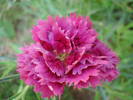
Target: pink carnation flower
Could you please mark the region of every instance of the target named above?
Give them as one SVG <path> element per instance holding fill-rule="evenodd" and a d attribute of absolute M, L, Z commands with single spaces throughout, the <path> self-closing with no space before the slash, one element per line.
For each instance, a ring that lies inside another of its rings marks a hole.
<path fill-rule="evenodd" d="M 118 65 L 119 60 L 115 53 L 110 49 L 102 42 L 97 38 L 97 33 L 93 27 L 92 28 L 92 23 L 89 17 L 78 16 L 75 14 L 71 14 L 70 16 L 66 17 L 58 17 L 58 16 L 54 18 L 50 16 L 49 16 L 47 20 L 39 20 L 38 25 L 34 26 L 32 32 L 35 43 L 30 46 L 25 46 L 27 47 L 22 48 L 23 53 L 19 54 L 18 57 L 18 66 L 17 70 L 20 74 L 21 79 L 25 81 L 26 84 L 34 86 L 34 90 L 41 93 L 42 97 L 46 97 L 49 98 L 53 96 L 60 96 L 63 92 L 64 86 L 72 86 L 76 88 L 85 88 L 89 86 L 94 87 L 100 85 L 104 82 L 113 80 L 117 77 L 119 73 L 116 67 L 117 63 Z"/>

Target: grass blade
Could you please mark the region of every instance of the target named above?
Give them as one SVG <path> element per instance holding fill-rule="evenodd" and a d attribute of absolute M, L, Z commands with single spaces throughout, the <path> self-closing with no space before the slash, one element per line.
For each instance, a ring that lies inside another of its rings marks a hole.
<path fill-rule="evenodd" d="M 19 74 L 13 74 L 15 75 L 11 75 L 6 77 L 0 78 L 0 83 L 14 79 L 19 77 Z"/>

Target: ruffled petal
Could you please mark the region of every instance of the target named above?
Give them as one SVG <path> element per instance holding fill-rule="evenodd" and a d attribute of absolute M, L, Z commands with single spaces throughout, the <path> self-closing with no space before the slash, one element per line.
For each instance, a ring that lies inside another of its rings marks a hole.
<path fill-rule="evenodd" d="M 64 64 L 63 66 L 63 62 L 62 62 L 53 55 L 49 53 L 48 53 L 44 55 L 45 61 L 46 64 L 53 73 L 55 73 L 59 76 L 60 76 L 64 75 L 65 69 Z"/>
<path fill-rule="evenodd" d="M 88 80 L 90 76 L 97 76 L 99 72 L 97 69 L 91 68 L 89 68 L 85 70 L 81 73 L 83 74 L 77 75 L 79 74 L 75 75 L 71 74 L 66 75 L 65 79 L 66 83 L 70 85 L 70 86 L 74 84 L 75 85 L 77 85 L 80 81 L 87 82 L 87 80 Z"/>
<path fill-rule="evenodd" d="M 85 51 L 85 48 L 83 48 L 76 50 L 72 51 L 70 55 L 67 57 L 66 56 L 65 63 L 67 65 L 66 68 L 66 72 L 64 73 L 67 73 L 79 62 L 83 55 Z"/>

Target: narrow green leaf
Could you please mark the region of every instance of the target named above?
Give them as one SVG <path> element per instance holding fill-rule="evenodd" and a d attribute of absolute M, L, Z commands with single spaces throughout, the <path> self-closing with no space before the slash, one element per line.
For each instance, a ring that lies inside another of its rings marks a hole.
<path fill-rule="evenodd" d="M 0 78 L 0 83 L 14 79 L 18 78 L 19 76 L 19 74 L 13 74 L 15 75 L 11 75 L 6 77 Z"/>

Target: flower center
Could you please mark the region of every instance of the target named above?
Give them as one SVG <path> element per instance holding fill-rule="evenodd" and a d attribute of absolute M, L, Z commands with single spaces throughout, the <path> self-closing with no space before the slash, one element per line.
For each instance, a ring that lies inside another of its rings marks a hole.
<path fill-rule="evenodd" d="M 56 57 L 62 61 L 64 61 L 67 55 L 66 53 L 62 53 L 64 54 L 60 54 Z"/>

